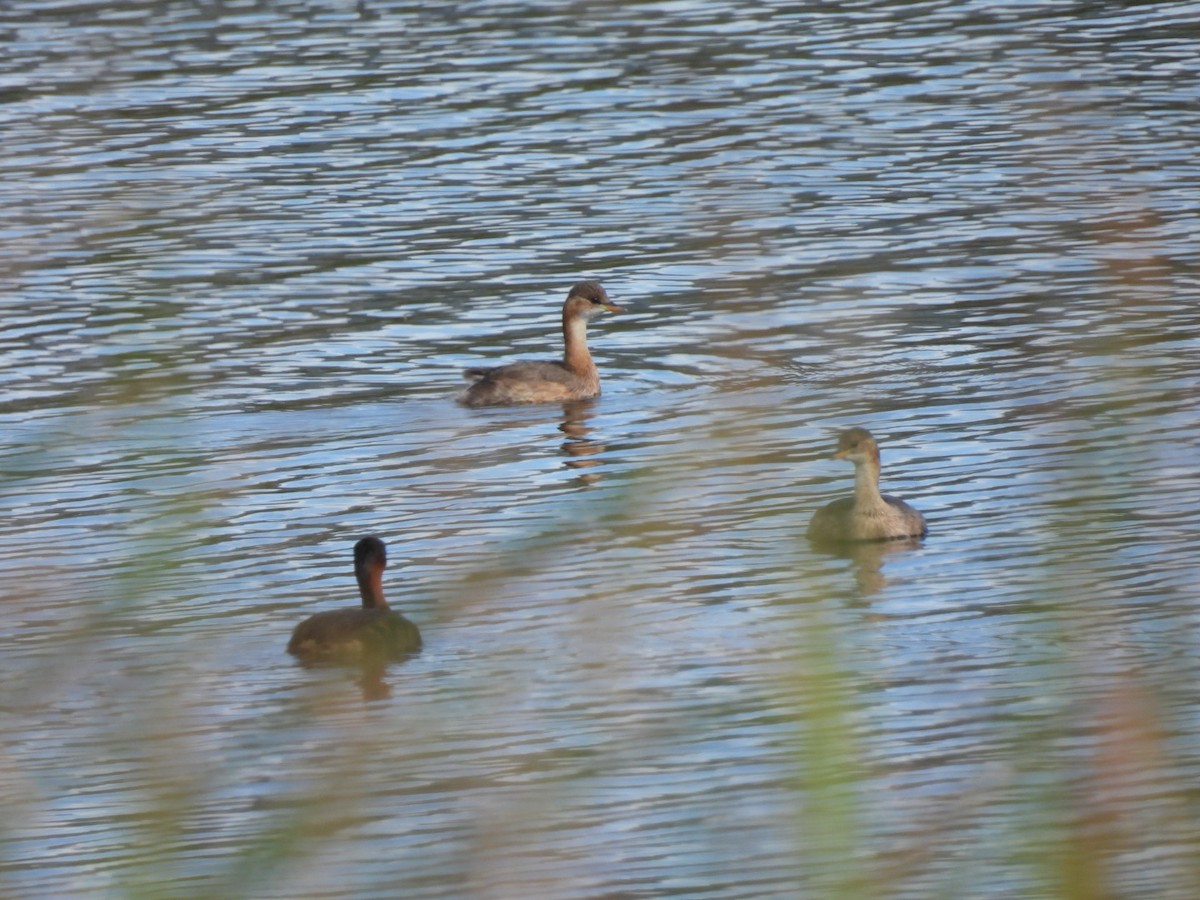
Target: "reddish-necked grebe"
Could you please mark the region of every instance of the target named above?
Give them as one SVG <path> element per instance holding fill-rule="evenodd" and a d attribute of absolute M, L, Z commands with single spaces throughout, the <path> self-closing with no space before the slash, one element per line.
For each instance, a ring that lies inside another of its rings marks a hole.
<path fill-rule="evenodd" d="M 890 540 L 911 537 L 923 537 L 928 530 L 922 515 L 900 499 L 881 494 L 879 490 L 880 458 L 878 445 L 869 432 L 862 428 L 852 428 L 840 434 L 834 459 L 849 459 L 856 467 L 855 496 L 836 500 L 816 512 L 811 521 L 807 534 L 810 540 L 829 542 Z"/>
<path fill-rule="evenodd" d="M 378 538 L 373 536 L 360 539 L 354 547 L 355 573 L 362 600 L 362 608 L 348 608 L 317 613 L 300 623 L 295 629 L 286 649 L 304 662 L 342 662 L 375 661 L 401 657 L 419 650 L 422 642 L 417 626 L 389 607 L 383 595 L 382 577 L 387 561 L 385 544 Z"/>
<path fill-rule="evenodd" d="M 600 395 L 599 376 L 587 346 L 586 329 L 588 320 L 602 311 L 619 312 L 622 308 L 611 303 L 603 287 L 595 282 L 581 282 L 572 288 L 564 304 L 562 317 L 565 350 L 562 361 L 520 361 L 493 368 L 471 368 L 464 370 L 464 375 L 475 383 L 461 396 L 461 402 L 470 407 L 552 402 L 587 399 Z"/>

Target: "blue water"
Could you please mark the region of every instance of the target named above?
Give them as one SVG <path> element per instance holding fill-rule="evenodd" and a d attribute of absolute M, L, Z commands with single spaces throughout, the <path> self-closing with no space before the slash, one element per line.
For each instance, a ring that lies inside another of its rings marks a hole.
<path fill-rule="evenodd" d="M 0 761 L 0 891 L 9 896 L 512 897 L 1060 896 L 1090 884 L 1118 896 L 1194 897 L 1200 888 L 1194 783 L 1200 775 L 1196 423 L 1200 415 L 1196 3 L 851 3 L 794 8 L 723 2 L 560 4 L 247 3 L 8 3 L 0 13 L 0 441 Z M 366 532 L 389 542 L 388 597 L 423 629 L 425 651 L 380 675 L 300 668 L 282 651 L 293 625 L 314 611 L 355 603 L 350 548 Z M 595 277 L 628 312 L 595 320 L 589 333 L 605 393 L 583 405 L 470 411 L 454 404 L 464 366 L 559 353 L 558 318 L 568 287 Z M 884 484 L 930 520 L 926 542 L 828 554 L 802 539 L 813 509 L 851 490 L 851 467 L 830 459 L 838 428 L 868 426 L 882 444 Z"/>

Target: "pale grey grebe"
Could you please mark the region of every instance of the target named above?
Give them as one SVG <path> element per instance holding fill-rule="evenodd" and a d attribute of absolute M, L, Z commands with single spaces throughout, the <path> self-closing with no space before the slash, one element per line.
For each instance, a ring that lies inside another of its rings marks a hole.
<path fill-rule="evenodd" d="M 877 443 L 867 430 L 855 427 L 840 433 L 835 459 L 848 459 L 854 463 L 856 471 L 854 496 L 833 501 L 815 513 L 807 531 L 808 539 L 819 542 L 876 541 L 925 536 L 928 528 L 922 515 L 900 499 L 879 492 L 880 457 Z"/>
<path fill-rule="evenodd" d="M 286 650 L 305 662 L 342 662 L 379 661 L 403 657 L 420 649 L 422 641 L 417 626 L 389 607 L 383 595 L 382 575 L 387 563 L 385 544 L 378 537 L 369 536 L 358 541 L 354 547 L 355 573 L 362 600 L 362 608 L 346 608 L 318 613 L 301 622 L 295 629 Z"/>
<path fill-rule="evenodd" d="M 599 376 L 587 346 L 586 329 L 588 320 L 602 311 L 619 312 L 622 308 L 611 303 L 603 287 L 599 283 L 586 281 L 575 284 L 564 303 L 562 318 L 565 349 L 563 361 L 519 361 L 494 368 L 471 368 L 464 370 L 465 377 L 475 382 L 461 397 L 461 402 L 470 407 L 553 402 L 594 398 L 600 394 Z"/>

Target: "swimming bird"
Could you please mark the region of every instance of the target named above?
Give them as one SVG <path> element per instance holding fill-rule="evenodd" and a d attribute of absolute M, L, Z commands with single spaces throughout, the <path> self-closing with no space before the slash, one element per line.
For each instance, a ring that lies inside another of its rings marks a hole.
<path fill-rule="evenodd" d="M 563 307 L 564 358 L 560 361 L 518 361 L 497 367 L 467 368 L 463 376 L 474 382 L 459 399 L 469 407 L 542 403 L 586 399 L 597 397 L 601 393 L 599 376 L 586 342 L 587 321 L 603 311 L 620 312 L 622 308 L 612 303 L 603 287 L 598 282 L 584 281 L 571 288 Z"/>
<path fill-rule="evenodd" d="M 420 649 L 423 644 L 417 626 L 389 607 L 383 593 L 382 576 L 387 564 L 386 546 L 378 537 L 368 536 L 359 540 L 354 547 L 355 574 L 362 600 L 362 608 L 346 608 L 317 613 L 300 623 L 295 629 L 287 646 L 287 651 L 306 663 L 377 661 L 401 658 Z"/>
<path fill-rule="evenodd" d="M 816 511 L 806 532 L 809 539 L 818 542 L 878 541 L 925 536 L 928 530 L 923 515 L 902 500 L 880 493 L 878 485 L 880 472 L 880 454 L 876 441 L 866 429 L 855 427 L 840 433 L 834 458 L 851 460 L 855 466 L 855 491 L 853 496 L 836 500 Z"/>

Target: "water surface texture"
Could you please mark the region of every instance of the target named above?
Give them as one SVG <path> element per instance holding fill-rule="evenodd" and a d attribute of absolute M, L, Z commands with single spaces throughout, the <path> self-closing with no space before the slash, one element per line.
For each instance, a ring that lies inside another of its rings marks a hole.
<path fill-rule="evenodd" d="M 510 897 L 1194 897 L 1200 895 L 1200 591 L 1197 423 L 1200 419 L 1199 3 L 1056 2 L 635 3 L 139 2 L 13 0 L 0 14 L 0 770 L 0 892 L 7 896 Z M 350 548 L 369 532 L 389 542 L 388 596 L 423 630 L 425 651 L 380 673 L 303 669 L 282 651 L 293 625 L 315 611 L 356 603 Z M 592 322 L 604 396 L 571 406 L 470 410 L 457 405 L 461 367 L 559 353 L 558 313 L 571 283 L 594 277 L 629 311 Z M 830 459 L 838 428 L 868 426 L 883 446 L 883 484 L 930 520 L 925 542 L 828 553 L 802 537 L 813 509 L 851 490 L 852 467 Z"/>

